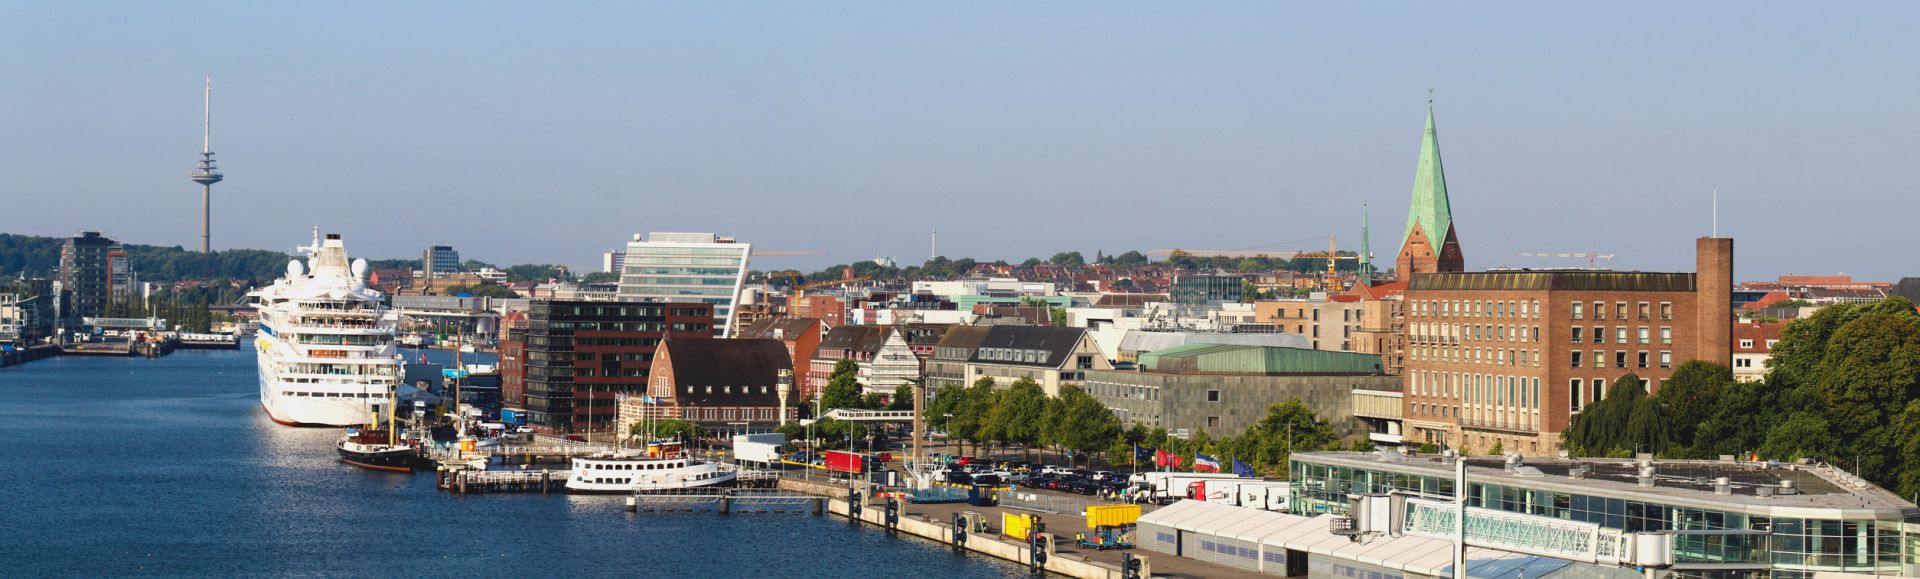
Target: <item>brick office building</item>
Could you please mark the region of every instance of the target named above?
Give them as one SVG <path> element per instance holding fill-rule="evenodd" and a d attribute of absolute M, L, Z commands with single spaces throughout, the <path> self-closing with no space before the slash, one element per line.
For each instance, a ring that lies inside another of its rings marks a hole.
<path fill-rule="evenodd" d="M 498 369 L 501 379 L 502 419 L 517 422 L 524 420 L 526 391 L 525 385 L 526 371 L 526 336 L 528 324 L 527 313 L 523 311 L 510 310 L 501 318 L 500 327 Z"/>
<path fill-rule="evenodd" d="M 1404 413 L 1408 443 L 1441 442 L 1471 452 L 1485 452 L 1498 442 L 1505 450 L 1531 454 L 1555 452 L 1571 415 L 1604 396 L 1607 386 L 1629 372 L 1638 375 L 1653 392 L 1678 364 L 1695 359 L 1730 365 L 1733 246 L 1731 238 L 1700 238 L 1696 246 L 1697 273 L 1663 273 L 1580 270 L 1529 270 L 1414 275 L 1404 296 L 1407 313 Z"/>
<path fill-rule="evenodd" d="M 712 339 L 713 305 L 696 303 L 652 303 L 535 299 L 529 305 L 525 354 L 525 401 L 529 424 L 542 433 L 603 433 L 614 427 L 618 395 L 641 393 L 647 384 L 654 352 L 663 339 Z"/>
<path fill-rule="evenodd" d="M 737 337 L 741 339 L 774 339 L 784 343 L 791 361 L 793 382 L 799 390 L 796 399 L 811 396 L 814 392 L 811 388 L 811 362 L 820 346 L 826 327 L 822 320 L 802 317 L 778 317 L 762 319 L 744 327 Z"/>

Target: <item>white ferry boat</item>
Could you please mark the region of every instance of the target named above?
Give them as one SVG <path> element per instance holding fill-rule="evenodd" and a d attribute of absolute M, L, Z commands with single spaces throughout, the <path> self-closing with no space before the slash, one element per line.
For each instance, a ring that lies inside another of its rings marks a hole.
<path fill-rule="evenodd" d="M 363 258 L 350 263 L 339 234 L 329 234 L 321 241 L 317 232 L 313 245 L 302 248 L 309 259 L 289 262 L 286 276 L 250 294 L 259 316 L 256 344 L 262 406 L 272 420 L 281 424 L 299 426 L 345 426 L 362 424 L 392 398 L 402 371 L 393 340 L 399 314 L 383 305 L 380 293 L 366 286 L 367 263 Z"/>
<path fill-rule="evenodd" d="M 686 457 L 679 442 L 650 443 L 645 451 L 635 450 L 611 452 L 572 460 L 572 473 L 565 485 L 568 492 L 585 493 L 623 493 L 668 491 L 731 484 L 738 477 L 738 471 L 731 465 Z"/>

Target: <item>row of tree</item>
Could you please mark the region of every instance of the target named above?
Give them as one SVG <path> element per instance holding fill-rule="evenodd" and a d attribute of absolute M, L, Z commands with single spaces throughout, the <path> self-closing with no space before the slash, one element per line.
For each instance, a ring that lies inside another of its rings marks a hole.
<path fill-rule="evenodd" d="M 983 444 L 1013 444 L 1028 449 L 1048 447 L 1062 454 L 1072 453 L 1072 463 L 1084 458 L 1090 460 L 1093 453 L 1109 450 L 1123 432 L 1122 425 L 1109 409 L 1078 386 L 1062 385 L 1057 396 L 1048 396 L 1038 383 L 1028 378 L 1016 379 L 1008 388 L 998 389 L 993 378 L 982 378 L 966 388 L 951 383 L 936 390 L 926 414 L 931 427 L 945 430 L 951 438 L 972 444 L 976 449 Z"/>
<path fill-rule="evenodd" d="M 1786 460 L 1809 458 L 1840 466 L 1904 497 L 1920 494 L 1920 416 L 1920 314 L 1909 300 L 1896 297 L 1874 304 L 1847 304 L 1824 307 L 1809 317 L 1788 323 L 1772 350 L 1765 379 L 1751 382 L 1737 382 L 1728 367 L 1702 361 L 1684 363 L 1650 396 L 1639 377 L 1629 374 L 1616 381 L 1605 398 L 1575 414 L 1562 438 L 1567 450 L 1585 456 L 1628 456 L 1638 451 L 1676 458 L 1711 458 L 1721 455 L 1757 455 L 1763 459 Z"/>

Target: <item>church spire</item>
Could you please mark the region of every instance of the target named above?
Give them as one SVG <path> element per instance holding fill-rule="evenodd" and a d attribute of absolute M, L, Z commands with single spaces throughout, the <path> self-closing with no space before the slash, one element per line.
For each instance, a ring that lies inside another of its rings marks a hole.
<path fill-rule="evenodd" d="M 1457 232 L 1454 226 L 1439 146 L 1430 93 L 1428 102 L 1426 122 L 1415 174 L 1407 225 L 1397 265 L 1401 279 L 1407 279 L 1413 272 L 1464 271 L 1464 260 L 1457 241 Z"/>
<path fill-rule="evenodd" d="M 1374 267 L 1371 260 L 1372 256 L 1370 248 L 1369 216 L 1370 214 L 1367 203 L 1363 201 L 1363 222 L 1359 260 L 1359 265 L 1357 273 L 1357 284 L 1363 288 L 1370 288 L 1372 284 L 1372 279 Z"/>

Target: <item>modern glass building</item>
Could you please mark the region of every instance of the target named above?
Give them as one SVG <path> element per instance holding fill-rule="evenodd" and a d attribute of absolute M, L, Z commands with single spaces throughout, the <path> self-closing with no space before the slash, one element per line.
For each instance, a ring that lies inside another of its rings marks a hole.
<path fill-rule="evenodd" d="M 690 303 L 704 303 L 713 305 L 713 332 L 716 337 L 727 337 L 749 265 L 751 244 L 737 243 L 734 238 L 707 233 L 656 233 L 643 237 L 637 234 L 627 246 L 617 296 L 623 301 Z"/>
<path fill-rule="evenodd" d="M 1479 517 L 1469 511 L 1468 531 L 1519 544 L 1529 542 L 1528 529 L 1552 529 L 1555 519 L 1597 525 L 1598 540 L 1667 535 L 1673 563 L 1664 576 L 1712 578 L 1807 578 L 1822 571 L 1895 576 L 1920 576 L 1920 511 L 1915 505 L 1841 470 L 1822 464 L 1791 464 L 1724 461 L 1637 461 L 1625 459 L 1527 459 L 1510 464 L 1497 457 L 1468 457 L 1467 505 L 1498 516 Z M 1413 532 L 1424 525 L 1452 526 L 1451 513 L 1421 499 L 1452 501 L 1456 492 L 1452 459 L 1430 455 L 1405 456 L 1389 453 L 1316 452 L 1294 454 L 1290 463 L 1293 514 L 1348 514 L 1353 495 L 1398 494 L 1417 504 L 1393 524 Z"/>
<path fill-rule="evenodd" d="M 458 253 L 453 247 L 445 245 L 432 245 L 423 252 L 422 267 L 429 277 L 445 274 L 457 273 L 461 271 L 461 261 Z"/>

